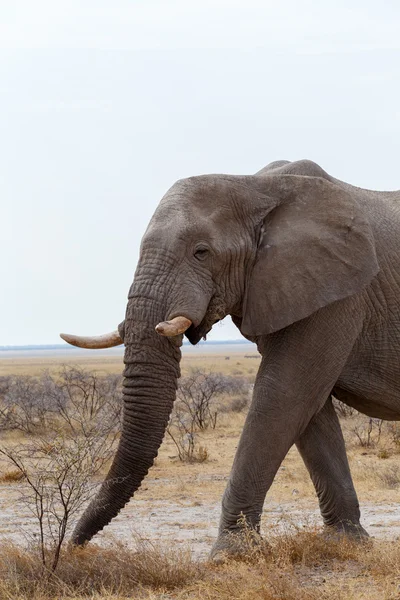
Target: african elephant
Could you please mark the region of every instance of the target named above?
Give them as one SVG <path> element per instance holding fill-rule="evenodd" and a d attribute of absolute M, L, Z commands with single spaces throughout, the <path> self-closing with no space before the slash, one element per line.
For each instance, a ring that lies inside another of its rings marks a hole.
<path fill-rule="evenodd" d="M 254 394 L 223 499 L 219 535 L 213 551 L 237 552 L 242 516 L 257 533 L 265 497 L 281 463 L 291 446 L 296 444 L 313 481 L 325 525 L 347 534 L 367 535 L 360 524 L 359 504 L 351 477 L 341 429 L 331 401 L 331 394 L 370 417 L 400 421 L 400 192 L 375 192 L 351 186 L 330 176 L 314 162 L 303 160 L 295 162 L 281 161 L 272 163 L 252 176 L 206 175 L 180 180 L 164 195 L 143 237 L 138 265 L 129 294 L 125 320 L 110 339 L 63 337 L 77 345 L 96 347 L 125 342 L 124 411 L 122 434 L 112 466 L 100 490 L 82 516 L 72 537 L 75 544 L 83 544 L 110 522 L 133 495 L 151 467 L 163 438 L 176 393 L 183 332 L 193 345 L 206 335 L 217 321 L 229 314 L 244 337 L 257 343 L 262 359 L 255 383 Z"/>

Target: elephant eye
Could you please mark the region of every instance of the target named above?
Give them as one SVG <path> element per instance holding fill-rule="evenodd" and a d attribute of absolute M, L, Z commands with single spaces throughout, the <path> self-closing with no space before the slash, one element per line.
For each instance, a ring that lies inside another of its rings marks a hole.
<path fill-rule="evenodd" d="M 208 248 L 202 246 L 200 247 L 199 247 L 195 250 L 194 255 L 197 260 L 205 260 L 207 257 L 209 253 L 209 252 Z"/>

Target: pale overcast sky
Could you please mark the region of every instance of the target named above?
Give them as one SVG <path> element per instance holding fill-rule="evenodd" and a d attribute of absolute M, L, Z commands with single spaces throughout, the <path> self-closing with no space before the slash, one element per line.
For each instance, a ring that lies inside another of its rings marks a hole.
<path fill-rule="evenodd" d="M 336 177 L 367 188 L 400 189 L 400 5 L 397 0 L 331 0 L 324 2 L 301 0 L 201 0 L 128 1 L 118 0 L 0 0 L 0 153 L 1 251 L 0 345 L 57 343 L 59 331 L 93 334 L 114 329 L 124 316 L 127 294 L 136 265 L 140 240 L 148 221 L 163 194 L 178 178 L 207 172 L 252 173 L 273 160 L 311 158 Z M 237 330 L 229 323 L 214 328 L 213 339 L 239 338 Z"/>

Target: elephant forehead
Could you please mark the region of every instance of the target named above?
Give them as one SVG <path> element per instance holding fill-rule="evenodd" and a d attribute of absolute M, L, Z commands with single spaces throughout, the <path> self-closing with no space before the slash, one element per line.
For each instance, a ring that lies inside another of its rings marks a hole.
<path fill-rule="evenodd" d="M 172 241 L 185 243 L 192 242 L 198 239 L 211 240 L 221 240 L 226 231 L 232 237 L 235 231 L 243 230 L 243 220 L 236 208 L 243 199 L 240 194 L 241 191 L 235 176 L 200 176 L 178 181 L 165 195 L 158 206 L 150 222 L 143 239 L 143 244 L 148 247 L 152 245 L 170 247 Z"/>
<path fill-rule="evenodd" d="M 207 217 L 214 213 L 222 211 L 231 211 L 234 204 L 243 200 L 243 189 L 241 189 L 239 178 L 235 176 L 217 175 L 203 175 L 180 180 L 175 183 L 165 195 L 162 199 L 156 212 L 162 214 L 176 211 L 185 215 L 188 219 L 194 215 Z"/>
<path fill-rule="evenodd" d="M 211 214 L 206 215 L 198 214 L 194 214 L 193 212 L 169 210 L 165 206 L 165 210 L 157 212 L 153 217 L 148 227 L 142 242 L 143 247 L 171 247 L 172 242 L 176 246 L 176 250 L 180 246 L 184 247 L 199 240 L 210 241 L 220 238 L 223 232 L 218 220 Z M 224 219 L 225 225 L 228 219 Z M 232 233 L 232 227 L 228 228 Z"/>

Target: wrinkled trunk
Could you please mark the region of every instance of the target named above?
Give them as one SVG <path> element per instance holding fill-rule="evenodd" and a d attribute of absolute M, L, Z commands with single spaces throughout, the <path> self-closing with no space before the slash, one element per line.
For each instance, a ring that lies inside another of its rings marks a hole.
<path fill-rule="evenodd" d="M 76 526 L 72 539 L 74 544 L 82 544 L 88 541 L 114 518 L 130 499 L 141 484 L 156 456 L 164 435 L 175 397 L 179 370 L 180 350 L 171 341 L 156 334 L 153 326 L 165 318 L 165 307 L 157 300 L 132 294 L 128 307 L 125 323 L 125 341 L 124 404 L 122 432 L 118 448 L 109 472 L 97 495 L 89 505 Z"/>

